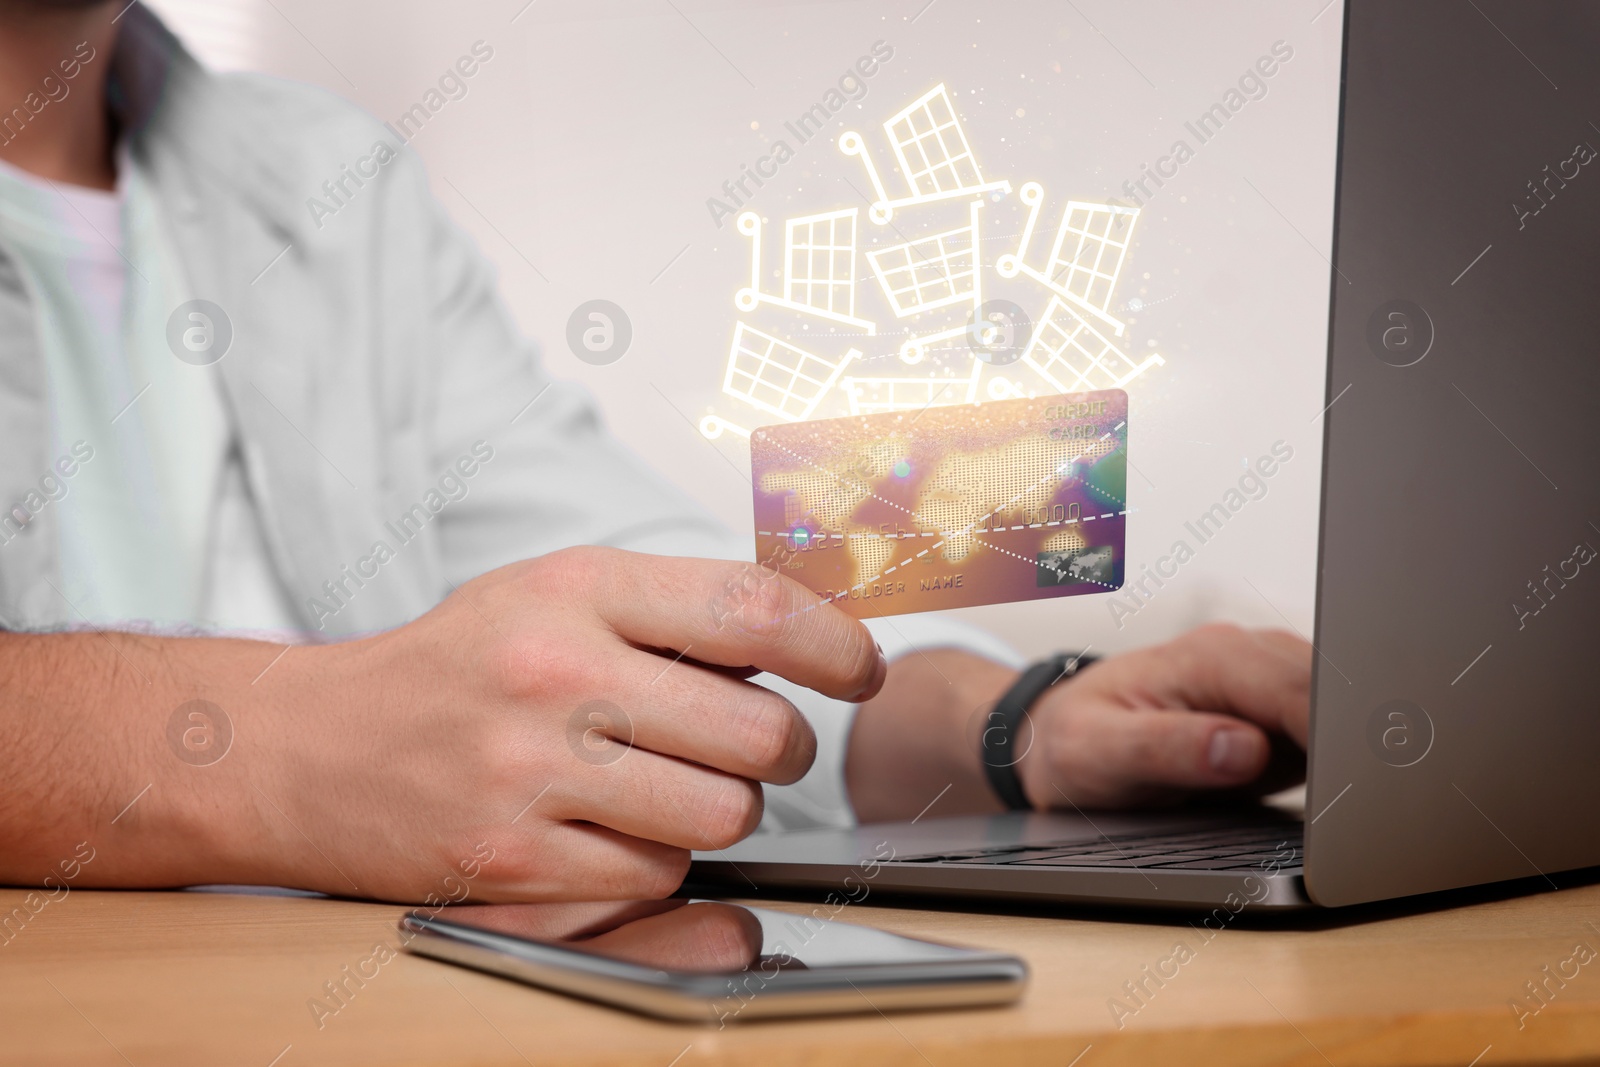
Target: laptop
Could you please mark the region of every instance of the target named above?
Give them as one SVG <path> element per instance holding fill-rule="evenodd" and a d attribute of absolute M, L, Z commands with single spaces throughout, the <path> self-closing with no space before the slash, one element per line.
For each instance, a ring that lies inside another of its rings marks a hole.
<path fill-rule="evenodd" d="M 1595 475 L 1600 459 L 1600 153 L 1600 4 L 1542 0 L 1349 0 L 1345 8 L 1325 401 L 1308 784 L 1303 818 L 1265 808 L 1011 814 L 755 836 L 723 852 L 697 855 L 690 880 L 729 891 L 896 892 L 974 899 L 1239 911 L 1343 906 L 1600 865 L 1600 507 Z M 1283 359 L 1323 359 L 1309 350 Z"/>

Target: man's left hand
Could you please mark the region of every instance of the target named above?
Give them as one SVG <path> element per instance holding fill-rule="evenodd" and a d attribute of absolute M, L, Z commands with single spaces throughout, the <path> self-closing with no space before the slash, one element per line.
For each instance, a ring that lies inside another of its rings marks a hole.
<path fill-rule="evenodd" d="M 1262 795 L 1294 784 L 1303 774 L 1303 752 L 1307 740 L 1312 648 L 1293 633 L 1214 624 L 1197 628 L 1168 643 L 1107 658 L 1044 693 L 1029 712 L 1032 737 L 1024 724 L 1016 744 L 1033 743 L 1017 767 L 1025 792 L 1036 808 L 1123 808 L 1175 801 L 1196 791 L 1245 788 Z"/>

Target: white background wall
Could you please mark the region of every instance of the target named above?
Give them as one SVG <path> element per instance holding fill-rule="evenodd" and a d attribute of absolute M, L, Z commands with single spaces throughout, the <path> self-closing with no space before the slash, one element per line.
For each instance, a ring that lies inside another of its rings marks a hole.
<path fill-rule="evenodd" d="M 731 296 L 749 270 L 745 241 L 712 223 L 703 201 L 783 135 L 780 121 L 804 110 L 877 38 L 893 45 L 895 57 L 838 120 L 881 140 L 881 120 L 940 79 L 955 88 L 968 133 L 989 177 L 1044 181 L 1048 197 L 1035 259 L 1053 229 L 1060 200 L 1125 197 L 1120 184 L 1188 135 L 1183 124 L 1209 108 L 1278 40 L 1295 54 L 1147 205 L 1116 303 L 1140 297 L 1143 310 L 1123 309 L 1132 350 L 1160 352 L 1168 362 L 1128 387 L 1132 399 L 1130 571 L 1160 555 L 1277 439 L 1291 443 L 1296 457 L 1147 608 L 1117 630 L 1102 595 L 968 610 L 967 616 L 1032 652 L 1094 643 L 1102 651 L 1159 640 L 1208 617 L 1311 629 L 1326 324 L 1341 5 L 1320 0 L 1078 0 L 1077 5 L 956 0 L 786 4 L 701 0 L 486 0 L 318 3 L 313 0 L 157 0 L 152 4 L 208 63 L 315 82 L 390 121 L 414 104 L 480 38 L 496 50 L 462 98 L 439 111 L 416 141 L 441 199 L 500 269 L 505 296 L 554 373 L 587 383 L 616 432 L 738 530 L 750 527 L 748 456 L 737 436 L 708 443 L 689 424 L 712 409 L 749 427 L 765 420 L 718 393 L 734 316 Z M 751 203 L 770 219 L 768 265 L 775 263 L 785 215 L 853 203 L 843 179 L 865 186 L 858 163 L 816 140 Z M 587 366 L 566 349 L 565 322 L 578 303 L 600 296 L 622 305 L 635 323 L 633 348 L 615 365 Z M 992 207 L 986 261 L 1009 250 L 1020 219 L 1014 197 Z"/>

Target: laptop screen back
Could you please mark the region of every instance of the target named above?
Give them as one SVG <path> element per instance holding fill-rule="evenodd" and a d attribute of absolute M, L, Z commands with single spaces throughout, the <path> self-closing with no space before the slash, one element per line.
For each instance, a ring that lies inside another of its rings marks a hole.
<path fill-rule="evenodd" d="M 1600 263 L 1600 72 L 1600 6 L 1539 0 L 1352 0 L 1349 11 L 1335 246 L 1316 667 L 1306 876 L 1311 895 L 1322 904 L 1341 904 L 1600 864 L 1600 714 L 1600 501 L 1594 489 L 1600 450 L 1600 303 L 1593 296 Z"/>

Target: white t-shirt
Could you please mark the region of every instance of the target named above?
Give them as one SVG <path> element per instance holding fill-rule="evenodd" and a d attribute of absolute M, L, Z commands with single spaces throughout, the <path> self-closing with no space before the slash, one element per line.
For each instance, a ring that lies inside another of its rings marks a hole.
<path fill-rule="evenodd" d="M 55 506 L 61 541 L 61 624 L 145 625 L 255 631 L 286 637 L 299 626 L 267 554 L 214 365 L 197 366 L 177 358 L 168 345 L 168 319 L 191 296 L 183 271 L 162 229 L 158 203 L 129 159 L 121 159 L 117 190 L 108 192 L 44 181 L 0 162 L 0 237 L 16 257 L 34 303 L 50 398 L 51 457 L 67 454 L 81 440 L 94 449 L 94 461 L 82 465 Z"/>

